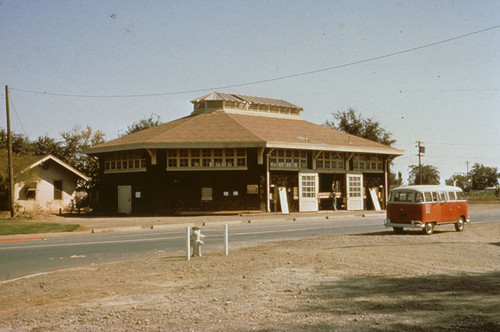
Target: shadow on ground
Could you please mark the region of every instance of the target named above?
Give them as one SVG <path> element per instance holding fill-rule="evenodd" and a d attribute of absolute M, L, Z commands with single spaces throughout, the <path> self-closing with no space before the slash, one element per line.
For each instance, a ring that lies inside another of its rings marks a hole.
<path fill-rule="evenodd" d="M 393 277 L 351 277 L 322 283 L 302 293 L 306 304 L 300 307 L 299 313 L 309 315 L 324 315 L 326 322 L 329 316 L 344 317 L 345 321 L 339 325 L 327 323 L 310 326 L 290 326 L 290 330 L 318 331 L 331 330 L 411 331 L 500 331 L 500 309 L 498 300 L 500 296 L 500 272 L 471 275 L 438 275 L 403 278 Z"/>

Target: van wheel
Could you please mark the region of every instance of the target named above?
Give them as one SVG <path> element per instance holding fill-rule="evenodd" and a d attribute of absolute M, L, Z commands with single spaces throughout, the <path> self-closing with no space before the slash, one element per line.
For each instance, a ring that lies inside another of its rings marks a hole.
<path fill-rule="evenodd" d="M 430 235 L 433 234 L 434 228 L 434 223 L 429 223 L 431 222 L 427 223 L 426 223 L 424 228 L 423 229 L 423 230 L 426 235 Z"/>
<path fill-rule="evenodd" d="M 460 217 L 457 222 L 456 224 L 455 222 L 455 230 L 459 232 L 462 231 L 463 231 L 465 222 L 463 217 Z"/>
<path fill-rule="evenodd" d="M 404 229 L 405 228 L 399 227 L 393 227 L 393 232 L 396 234 L 402 234 Z"/>

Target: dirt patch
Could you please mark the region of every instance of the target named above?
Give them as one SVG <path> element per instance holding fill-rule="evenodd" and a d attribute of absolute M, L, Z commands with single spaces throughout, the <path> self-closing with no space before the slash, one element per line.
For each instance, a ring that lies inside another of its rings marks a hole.
<path fill-rule="evenodd" d="M 187 261 L 182 257 L 173 257 L 160 253 L 156 257 L 109 264 L 99 264 L 27 278 L 0 284 L 0 330 L 68 331 L 143 330 L 217 331 L 230 330 L 341 330 L 356 331 L 375 330 L 498 331 L 500 327 L 500 311 L 498 304 L 500 293 L 500 222 L 468 225 L 464 232 L 455 232 L 452 225 L 441 227 L 430 237 L 414 231 L 399 235 L 386 232 L 357 235 L 322 237 L 295 241 L 271 242 L 231 252 L 229 257 L 216 253 L 206 253 L 204 257 Z"/>

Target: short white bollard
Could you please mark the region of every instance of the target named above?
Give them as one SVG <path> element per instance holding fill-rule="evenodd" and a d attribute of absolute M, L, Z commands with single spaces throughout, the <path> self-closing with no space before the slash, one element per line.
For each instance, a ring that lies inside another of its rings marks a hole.
<path fill-rule="evenodd" d="M 186 229 L 186 254 L 187 260 L 190 260 L 191 254 L 191 248 L 190 239 L 191 233 L 190 226 L 187 226 Z"/>
<path fill-rule="evenodd" d="M 229 225 L 225 224 L 225 254 L 227 257 L 229 249 L 228 240 L 228 226 Z"/>
<path fill-rule="evenodd" d="M 193 231 L 191 236 L 191 240 L 193 248 L 193 256 L 196 257 L 202 257 L 201 246 L 204 244 L 203 239 L 204 237 L 205 239 L 205 235 L 201 234 L 201 230 L 197 227 L 193 227 Z"/>

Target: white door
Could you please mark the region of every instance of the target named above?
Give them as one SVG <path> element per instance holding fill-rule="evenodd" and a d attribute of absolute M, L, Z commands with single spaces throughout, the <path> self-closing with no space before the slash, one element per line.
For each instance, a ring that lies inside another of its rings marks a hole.
<path fill-rule="evenodd" d="M 318 173 L 299 173 L 299 211 L 302 212 L 314 211 L 318 211 Z"/>
<path fill-rule="evenodd" d="M 118 213 L 129 214 L 130 214 L 132 209 L 131 202 L 131 186 L 118 186 Z"/>
<path fill-rule="evenodd" d="M 362 174 L 347 174 L 347 210 L 363 210 L 363 179 Z"/>

